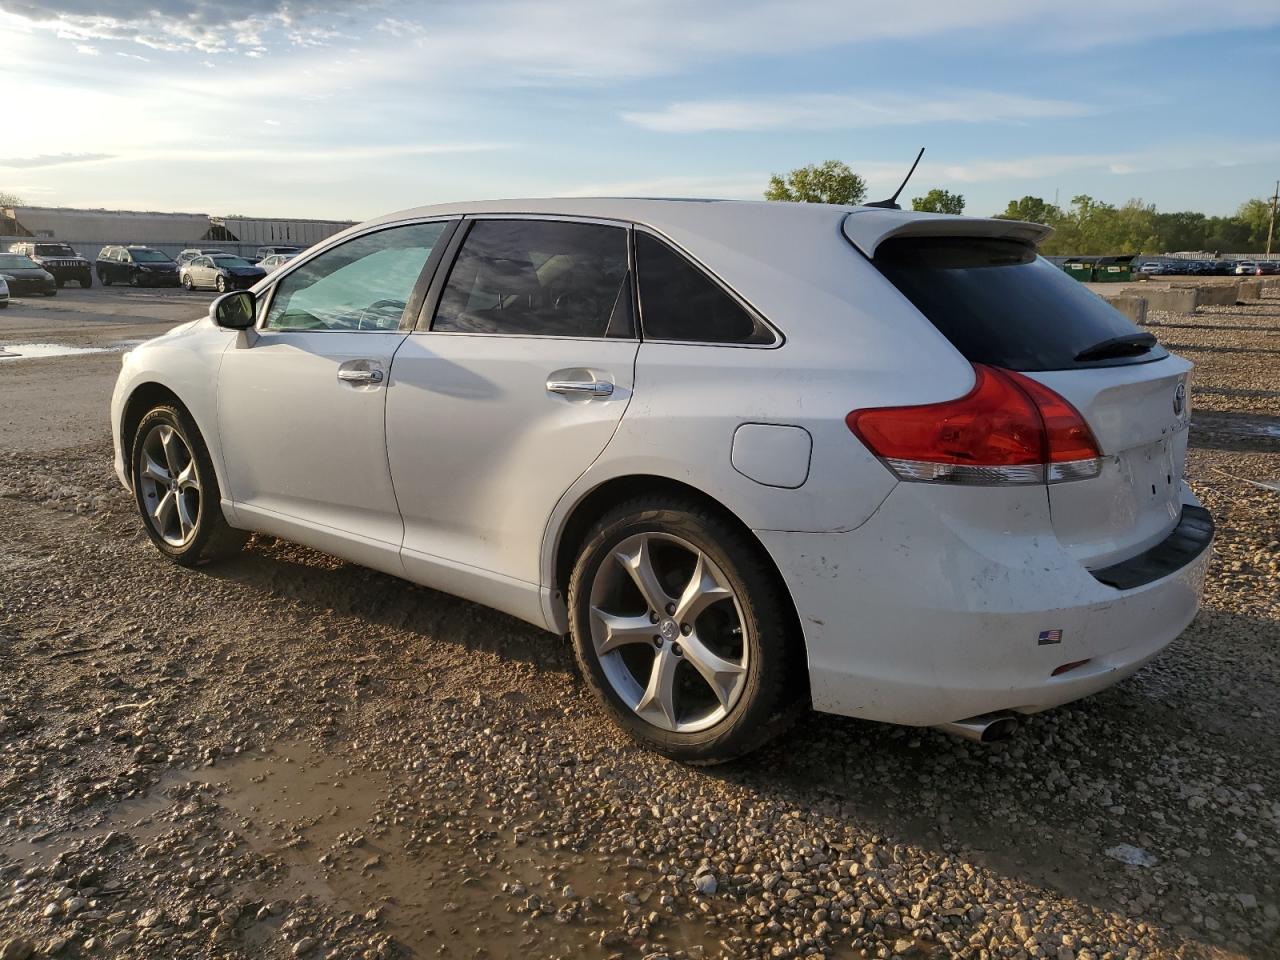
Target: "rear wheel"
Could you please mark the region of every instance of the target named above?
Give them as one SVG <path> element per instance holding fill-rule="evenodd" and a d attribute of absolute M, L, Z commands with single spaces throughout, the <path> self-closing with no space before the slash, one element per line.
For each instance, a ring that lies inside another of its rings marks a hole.
<path fill-rule="evenodd" d="M 189 291 L 194 290 L 193 280 L 189 274 L 184 274 L 181 279 L 181 283 L 184 288 Z"/>
<path fill-rule="evenodd" d="M 85 273 L 80 279 L 79 281 L 81 288 L 88 288 L 92 287 L 93 283 L 91 274 Z"/>
<path fill-rule="evenodd" d="M 584 678 L 611 717 L 640 744 L 679 761 L 707 764 L 726 761 L 751 751 L 786 728 L 802 707 L 802 649 L 780 581 L 758 544 L 720 515 L 695 502 L 655 496 L 624 503 L 601 519 L 587 536 L 568 588 L 572 638 Z"/>
<path fill-rule="evenodd" d="M 226 293 L 227 285 L 226 279 L 220 275 L 216 278 L 215 287 L 218 293 Z"/>
<path fill-rule="evenodd" d="M 184 410 L 163 404 L 152 409 L 142 418 L 133 438 L 131 458 L 132 480 L 136 502 L 150 539 L 161 552 L 184 567 L 227 558 L 241 549 L 248 535 L 229 526 L 222 512 L 218 484 L 207 449 L 196 426 Z"/>
<path fill-rule="evenodd" d="M 99 274 L 99 279 L 103 286 L 110 286 L 112 283 L 111 277 L 108 273 L 100 271 Z"/>

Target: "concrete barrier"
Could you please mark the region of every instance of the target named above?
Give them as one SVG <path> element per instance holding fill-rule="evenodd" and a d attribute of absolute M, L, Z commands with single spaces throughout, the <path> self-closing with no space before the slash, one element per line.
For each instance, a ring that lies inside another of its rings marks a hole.
<path fill-rule="evenodd" d="M 1146 297 L 1127 293 L 1103 295 L 1103 299 L 1130 319 L 1136 324 L 1141 325 L 1146 322 L 1148 303 Z"/>
<path fill-rule="evenodd" d="M 1197 305 L 1197 289 L 1189 286 L 1171 287 L 1156 287 L 1146 286 L 1143 291 L 1143 296 L 1147 302 L 1147 307 L 1151 310 L 1184 313 L 1193 313 Z"/>
<path fill-rule="evenodd" d="M 1237 292 L 1236 303 L 1240 304 L 1260 301 L 1264 282 L 1260 280 L 1246 280 L 1237 284 Z"/>
<path fill-rule="evenodd" d="M 1202 285 L 1195 287 L 1196 299 L 1196 306 L 1229 306 L 1237 303 L 1239 283 L 1230 283 L 1228 284 Z"/>

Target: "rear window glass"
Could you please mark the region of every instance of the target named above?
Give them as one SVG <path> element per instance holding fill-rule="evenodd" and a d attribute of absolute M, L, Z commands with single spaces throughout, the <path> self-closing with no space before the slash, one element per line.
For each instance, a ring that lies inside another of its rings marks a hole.
<path fill-rule="evenodd" d="M 1148 350 L 1097 359 L 1076 359 L 1104 342 L 1141 335 L 1141 330 L 1106 302 L 1046 260 L 1037 256 L 1033 247 L 1016 241 L 976 238 L 905 238 L 888 240 L 878 248 L 873 263 L 968 360 L 1021 371 L 1043 371 L 1147 362 L 1167 355 L 1157 344 Z"/>

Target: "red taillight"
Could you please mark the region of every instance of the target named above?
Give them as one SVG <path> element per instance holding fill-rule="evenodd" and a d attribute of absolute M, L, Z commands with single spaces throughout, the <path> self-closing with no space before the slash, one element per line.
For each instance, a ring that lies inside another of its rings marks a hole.
<path fill-rule="evenodd" d="M 1100 453 L 1091 431 L 1075 408 L 1052 390 L 1019 373 L 975 363 L 975 386 L 967 395 L 955 400 L 932 404 L 853 411 L 845 419 L 851 431 L 902 479 L 975 484 L 1042 483 L 1096 476 L 1100 468 Z"/>

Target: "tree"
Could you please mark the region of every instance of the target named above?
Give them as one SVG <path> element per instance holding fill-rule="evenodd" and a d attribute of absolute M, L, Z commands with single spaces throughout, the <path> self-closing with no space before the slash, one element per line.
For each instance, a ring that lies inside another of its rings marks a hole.
<path fill-rule="evenodd" d="M 1019 200 L 1015 201 L 1011 200 L 1002 214 L 996 214 L 996 218 L 1018 220 L 1046 224 L 1051 224 L 1062 218 L 1062 211 L 1056 205 L 1048 203 L 1041 198 L 1029 196 L 1025 196 Z"/>
<path fill-rule="evenodd" d="M 866 181 L 841 161 L 831 159 L 820 165 L 811 165 L 793 170 L 784 178 L 779 175 L 773 175 L 764 194 L 765 200 L 853 205 L 861 202 L 866 197 L 867 189 Z"/>
<path fill-rule="evenodd" d="M 963 195 L 957 193 L 953 194 L 945 189 L 933 188 L 923 197 L 917 197 L 912 200 L 912 210 L 919 212 L 929 212 L 959 215 L 963 213 L 965 202 Z"/>
<path fill-rule="evenodd" d="M 24 201 L 19 196 L 4 191 L 0 191 L 0 207 L 8 207 L 22 205 Z"/>

